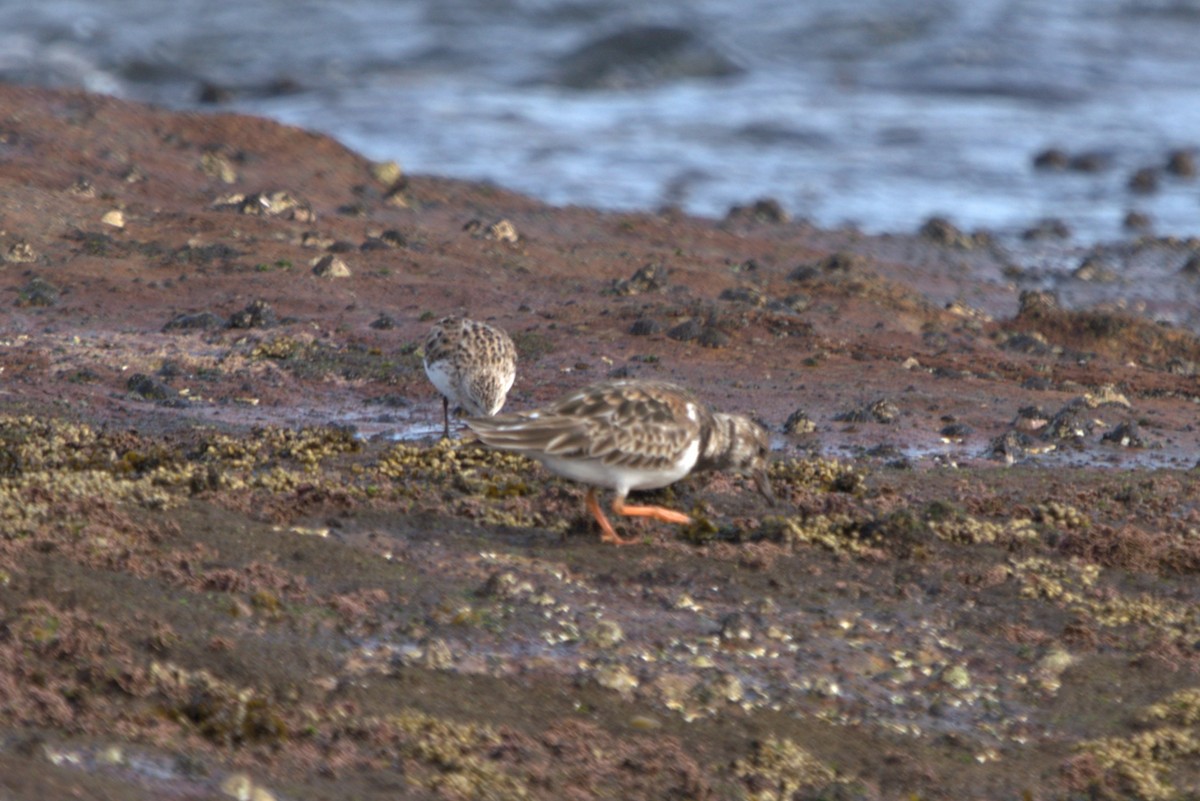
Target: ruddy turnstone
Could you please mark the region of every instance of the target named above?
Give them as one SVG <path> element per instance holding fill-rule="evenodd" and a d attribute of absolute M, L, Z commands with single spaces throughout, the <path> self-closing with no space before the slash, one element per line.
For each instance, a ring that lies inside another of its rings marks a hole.
<path fill-rule="evenodd" d="M 636 542 L 618 535 L 596 501 L 596 486 L 616 490 L 612 508 L 616 514 L 648 517 L 665 522 L 688 524 L 689 516 L 660 506 L 630 506 L 624 502 L 629 491 L 665 487 L 694 471 L 733 470 L 751 475 L 762 495 L 774 500 L 767 474 L 768 432 L 745 416 L 716 413 L 687 390 L 665 382 L 642 380 L 618 380 L 597 383 L 566 395 L 549 406 L 536 411 L 466 419 L 466 424 L 483 443 L 498 449 L 516 452 L 539 461 L 553 473 L 589 485 L 585 502 L 601 528 L 602 541 L 620 545 Z"/>
<path fill-rule="evenodd" d="M 444 437 L 449 437 L 449 413 L 451 403 L 473 416 L 492 416 L 502 408 L 515 379 L 517 356 L 513 342 L 504 331 L 482 322 L 460 317 L 447 317 L 438 321 L 429 332 L 424 344 L 424 368 L 427 376 L 443 397 Z"/>

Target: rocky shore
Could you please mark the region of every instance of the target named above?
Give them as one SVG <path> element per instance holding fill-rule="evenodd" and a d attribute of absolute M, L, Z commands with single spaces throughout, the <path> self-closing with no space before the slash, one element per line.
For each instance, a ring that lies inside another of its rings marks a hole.
<path fill-rule="evenodd" d="M 371 163 L 328 138 L 247 116 L 172 113 L 96 95 L 0 86 L 0 798 L 810 799 L 1189 798 L 1200 788 L 1200 531 L 1196 370 L 1200 349 L 1189 310 L 1200 277 L 1200 243 L 1152 237 L 1083 250 L 1061 242 L 1008 244 L 937 218 L 910 235 L 815 229 L 766 199 L 714 220 L 551 207 L 496 187 L 406 174 L 394 163 Z M 696 519 L 690 526 L 624 522 L 642 545 L 603 546 L 574 486 L 523 460 L 440 435 L 441 402 L 422 372 L 420 345 L 432 320 L 454 312 L 489 320 L 512 334 L 521 363 L 507 409 L 528 408 L 608 375 L 659 378 L 687 385 L 722 410 L 753 415 L 773 433 L 775 507 L 730 476 L 694 476 L 654 495 Z"/>

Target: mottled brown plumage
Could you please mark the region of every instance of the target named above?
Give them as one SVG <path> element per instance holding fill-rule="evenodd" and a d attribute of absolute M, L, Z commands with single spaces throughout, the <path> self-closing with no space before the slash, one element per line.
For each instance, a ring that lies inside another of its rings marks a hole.
<path fill-rule="evenodd" d="M 517 452 L 537 460 L 556 474 L 590 485 L 586 502 L 601 527 L 603 541 L 624 544 L 631 542 L 618 536 L 596 502 L 594 486 L 616 490 L 613 509 L 618 514 L 648 516 L 665 522 L 686 523 L 691 519 L 679 512 L 655 506 L 637 507 L 624 505 L 628 491 L 664 487 L 697 470 L 734 470 L 751 474 L 762 494 L 772 498 L 765 470 L 769 443 L 766 431 L 747 417 L 714 412 L 686 389 L 663 381 L 623 380 L 597 383 L 567 395 L 538 411 L 466 419 L 467 424 L 483 443 L 498 449 Z"/>
<path fill-rule="evenodd" d="M 479 321 L 458 317 L 447 317 L 438 321 L 428 333 L 424 346 L 424 369 L 430 380 L 443 396 L 444 428 L 443 437 L 449 437 L 449 412 L 452 403 L 470 415 L 481 416 L 493 415 L 503 407 L 507 394 L 515 380 L 517 356 L 512 340 L 503 330 Z"/>

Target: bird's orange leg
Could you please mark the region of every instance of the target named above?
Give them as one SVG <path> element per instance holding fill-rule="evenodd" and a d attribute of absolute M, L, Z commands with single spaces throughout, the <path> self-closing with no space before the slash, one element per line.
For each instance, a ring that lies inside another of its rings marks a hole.
<path fill-rule="evenodd" d="M 630 506 L 625 504 L 623 498 L 616 498 L 613 503 L 613 511 L 617 514 L 629 516 L 639 516 L 648 517 L 663 522 L 681 524 L 686 524 L 692 522 L 690 517 L 682 513 L 659 506 Z"/>
<path fill-rule="evenodd" d="M 586 504 L 601 528 L 601 541 L 617 545 L 628 545 L 637 543 L 635 539 L 627 539 L 618 535 L 598 504 L 594 488 L 589 488 L 586 495 Z"/>

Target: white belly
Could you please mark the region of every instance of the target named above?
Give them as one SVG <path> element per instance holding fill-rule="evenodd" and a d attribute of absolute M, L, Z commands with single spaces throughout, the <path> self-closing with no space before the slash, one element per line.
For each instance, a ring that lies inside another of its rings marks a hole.
<path fill-rule="evenodd" d="M 568 458 L 537 453 L 526 454 L 541 462 L 547 469 L 556 474 L 578 482 L 623 492 L 664 487 L 685 477 L 696 463 L 699 452 L 699 441 L 688 446 L 675 463 L 659 469 L 650 469 L 625 466 L 606 465 L 597 459 L 583 458 Z"/>
<path fill-rule="evenodd" d="M 441 394 L 449 400 L 452 406 L 461 405 L 457 372 L 450 368 L 448 359 L 430 364 L 425 363 L 425 371 L 430 381 Z"/>

